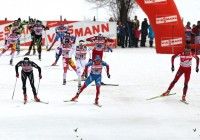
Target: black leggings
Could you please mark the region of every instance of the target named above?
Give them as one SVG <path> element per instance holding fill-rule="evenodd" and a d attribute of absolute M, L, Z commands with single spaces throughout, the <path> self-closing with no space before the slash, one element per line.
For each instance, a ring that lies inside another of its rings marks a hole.
<path fill-rule="evenodd" d="M 37 95 L 35 86 L 34 85 L 34 78 L 33 71 L 29 72 L 27 72 L 21 71 L 21 76 L 22 84 L 23 86 L 22 85 L 23 93 L 24 94 L 26 94 L 26 81 L 28 76 L 28 78 L 30 82 L 30 86 L 31 84 L 32 90 L 34 95 Z"/>

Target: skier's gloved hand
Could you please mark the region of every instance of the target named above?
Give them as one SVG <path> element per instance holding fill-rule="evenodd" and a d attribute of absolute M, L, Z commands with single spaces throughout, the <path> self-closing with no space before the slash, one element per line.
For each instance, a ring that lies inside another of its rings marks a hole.
<path fill-rule="evenodd" d="M 110 78 L 110 74 L 108 73 L 107 72 L 107 77 Z"/>
<path fill-rule="evenodd" d="M 171 68 L 172 72 L 173 72 L 175 68 L 174 68 L 173 64 Z"/>
<path fill-rule="evenodd" d="M 40 73 L 39 75 L 39 79 L 42 79 L 42 75 Z"/>
<path fill-rule="evenodd" d="M 19 73 L 18 74 L 17 72 L 16 77 L 19 78 Z"/>
<path fill-rule="evenodd" d="M 196 72 L 198 73 L 199 72 L 199 68 L 197 66 L 196 68 Z"/>

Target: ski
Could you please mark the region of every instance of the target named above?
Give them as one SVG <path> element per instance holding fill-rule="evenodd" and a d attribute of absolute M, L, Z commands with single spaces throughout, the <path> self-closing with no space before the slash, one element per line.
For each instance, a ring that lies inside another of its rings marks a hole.
<path fill-rule="evenodd" d="M 38 102 L 37 102 L 36 101 L 32 99 L 32 101 L 33 101 L 37 103 L 50 104 L 48 103 L 50 102 L 41 101 L 41 100 Z"/>
<path fill-rule="evenodd" d="M 66 100 L 63 101 L 66 102 L 78 102 L 78 101 Z"/>
<path fill-rule="evenodd" d="M 103 83 L 103 84 L 100 85 L 102 86 L 119 86 L 119 84 L 107 84 Z M 94 83 L 92 86 L 96 86 Z"/>
<path fill-rule="evenodd" d="M 49 104 L 49 102 L 41 101 L 38 103 Z"/>
<path fill-rule="evenodd" d="M 150 100 L 158 98 L 165 97 L 177 94 L 175 93 L 170 93 L 166 96 L 164 96 L 160 95 L 146 99 L 146 100 Z"/>
<path fill-rule="evenodd" d="M 180 100 L 181 102 L 187 105 L 190 104 L 186 101 Z"/>
<path fill-rule="evenodd" d="M 70 79 L 72 80 L 67 80 L 67 82 L 74 81 L 80 81 L 77 79 Z M 85 81 L 87 79 L 81 79 L 81 81 Z"/>
<path fill-rule="evenodd" d="M 47 65 L 43 67 L 48 67 L 46 68 L 50 67 L 48 68 L 54 67 L 58 67 L 60 65 Z"/>
<path fill-rule="evenodd" d="M 97 104 L 93 103 L 94 105 L 98 107 L 102 107 L 102 105 Z"/>

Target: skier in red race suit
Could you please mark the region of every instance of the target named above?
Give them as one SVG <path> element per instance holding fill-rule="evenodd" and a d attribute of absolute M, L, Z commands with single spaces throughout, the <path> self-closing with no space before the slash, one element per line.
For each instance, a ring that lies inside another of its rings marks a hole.
<path fill-rule="evenodd" d="M 170 95 L 169 94 L 171 90 L 182 75 L 183 73 L 185 78 L 184 82 L 184 86 L 183 90 L 182 101 L 186 102 L 186 99 L 185 99 L 188 87 L 188 83 L 190 79 L 191 70 L 192 58 L 194 57 L 196 60 L 196 72 L 200 71 L 199 70 L 199 58 L 195 53 L 194 54 L 188 46 L 184 51 L 184 52 L 181 53 L 177 55 L 173 55 L 171 59 L 172 66 L 171 69 L 173 73 L 174 69 L 174 60 L 178 55 L 180 58 L 180 66 L 176 74 L 174 79 L 169 86 L 166 92 L 165 92 L 161 95 L 164 96 Z"/>
<path fill-rule="evenodd" d="M 107 52 L 111 51 L 112 53 L 112 49 L 109 47 L 108 46 L 109 43 L 113 43 L 115 41 L 112 39 L 108 39 L 110 38 L 105 37 L 101 34 L 97 35 L 99 36 L 94 36 L 90 38 L 87 38 L 86 41 L 90 41 L 90 42 L 94 43 L 94 47 L 92 51 L 92 60 L 93 60 L 95 59 L 97 55 L 102 59 L 103 57 L 103 52 L 105 51 L 109 51 Z"/>

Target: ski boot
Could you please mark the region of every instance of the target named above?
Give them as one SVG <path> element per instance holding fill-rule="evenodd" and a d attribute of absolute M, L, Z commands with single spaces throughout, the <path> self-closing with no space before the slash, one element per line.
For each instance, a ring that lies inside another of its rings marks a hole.
<path fill-rule="evenodd" d="M 38 57 L 41 62 L 41 54 L 39 54 Z"/>
<path fill-rule="evenodd" d="M 170 92 L 168 89 L 167 91 L 162 94 L 162 96 L 168 96 Z"/>
<path fill-rule="evenodd" d="M 40 102 L 40 99 L 36 96 L 38 95 L 34 95 L 34 99 L 36 102 Z"/>
<path fill-rule="evenodd" d="M 28 103 L 27 102 L 27 96 L 28 95 L 24 94 L 24 104 Z"/>
<path fill-rule="evenodd" d="M 182 97 L 182 101 L 185 102 L 186 102 L 185 96 L 186 97 L 184 94 Z"/>
<path fill-rule="evenodd" d="M 77 92 L 76 96 L 75 96 L 70 100 L 76 102 L 78 98 L 78 97 L 79 96 Z"/>
<path fill-rule="evenodd" d="M 13 65 L 13 59 L 10 59 L 10 65 Z"/>
<path fill-rule="evenodd" d="M 95 105 L 99 105 L 98 98 L 96 98 L 95 101 L 94 105 L 95 103 Z"/>
<path fill-rule="evenodd" d="M 50 66 L 56 66 L 57 63 L 55 62 Z"/>
<path fill-rule="evenodd" d="M 66 85 L 66 79 L 63 79 L 63 85 Z"/>

